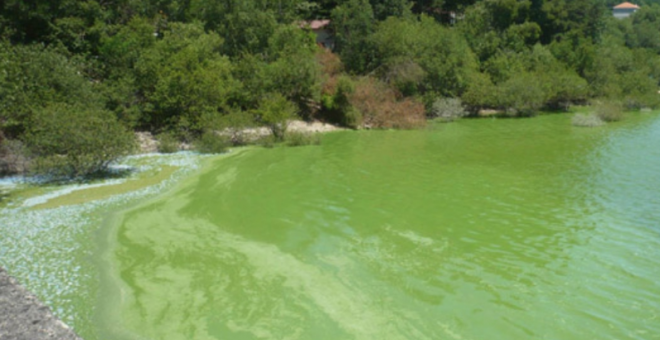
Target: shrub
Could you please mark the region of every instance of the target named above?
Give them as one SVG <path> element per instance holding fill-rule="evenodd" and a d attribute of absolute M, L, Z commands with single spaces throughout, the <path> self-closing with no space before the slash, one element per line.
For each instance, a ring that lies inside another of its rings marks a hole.
<path fill-rule="evenodd" d="M 606 123 L 602 119 L 595 114 L 576 114 L 572 119 L 572 125 L 580 127 L 596 127 L 604 125 Z"/>
<path fill-rule="evenodd" d="M 75 178 L 82 177 L 105 171 L 110 163 L 127 154 L 135 147 L 135 139 L 133 134 L 128 131 L 119 123 L 111 112 L 102 109 L 62 104 L 54 104 L 36 111 L 32 118 L 27 131 L 23 138 L 33 162 L 31 170 L 36 173 L 49 175 L 56 178 L 65 177 Z"/>
<path fill-rule="evenodd" d="M 584 102 L 587 96 L 588 89 L 588 85 L 586 81 L 578 75 L 571 71 L 557 71 L 538 74 L 539 78 L 541 78 L 547 91 L 548 98 L 546 103 L 549 108 L 567 110 L 571 104 Z"/>
<path fill-rule="evenodd" d="M 319 64 L 321 66 L 321 70 L 324 75 L 330 76 L 335 76 L 343 72 L 344 67 L 339 56 L 326 49 L 319 49 L 316 55 L 316 60 Z"/>
<path fill-rule="evenodd" d="M 360 127 L 363 121 L 363 117 L 361 112 L 353 106 L 348 106 L 343 114 L 342 121 L 342 125 L 354 129 L 356 129 Z"/>
<path fill-rule="evenodd" d="M 206 131 L 196 140 L 195 145 L 197 151 L 204 154 L 213 154 L 226 152 L 229 145 L 230 145 L 230 141 L 227 136 L 223 136 L 215 132 L 211 131 Z"/>
<path fill-rule="evenodd" d="M 456 98 L 439 98 L 441 99 L 436 99 L 433 103 L 431 111 L 431 116 L 433 117 L 442 119 L 444 121 L 452 121 L 463 117 L 467 115 L 467 112 L 463 106 L 461 100 Z"/>
<path fill-rule="evenodd" d="M 215 114 L 205 119 L 204 125 L 207 130 L 219 131 L 224 136 L 226 136 L 231 145 L 236 146 L 244 145 L 248 143 L 250 138 L 249 134 L 245 131 L 255 125 L 254 117 L 250 113 L 237 109 L 233 109 L 228 113 L 219 117 Z"/>
<path fill-rule="evenodd" d="M 179 142 L 177 138 L 172 133 L 168 132 L 163 132 L 156 136 L 158 144 L 158 152 L 163 153 L 176 153 L 179 149 Z"/>
<path fill-rule="evenodd" d="M 621 104 L 614 102 L 603 102 L 596 105 L 595 110 L 596 115 L 602 120 L 606 122 L 612 122 L 619 121 L 623 119 L 623 108 Z"/>
<path fill-rule="evenodd" d="M 653 93 L 633 95 L 626 96 L 624 99 L 624 105 L 626 109 L 631 110 L 639 110 L 643 108 L 655 108 L 660 106 L 660 99 L 657 93 Z"/>
<path fill-rule="evenodd" d="M 386 82 L 397 89 L 406 96 L 411 96 L 417 94 L 419 86 L 426 76 L 426 71 L 419 66 L 420 65 L 409 59 L 399 60 L 395 59 L 384 68 L 381 78 Z"/>
<path fill-rule="evenodd" d="M 296 116 L 296 108 L 294 104 L 289 101 L 279 93 L 275 93 L 266 96 L 260 103 L 256 113 L 262 123 L 271 130 L 272 134 L 276 140 L 281 141 L 284 137 L 284 135 L 288 126 L 288 120 Z"/>
<path fill-rule="evenodd" d="M 266 148 L 273 148 L 277 142 L 275 137 L 271 134 L 268 135 L 264 136 L 262 136 L 255 140 L 255 144 Z"/>
<path fill-rule="evenodd" d="M 7 138 L 16 138 L 24 132 L 34 112 L 43 108 L 52 103 L 60 102 L 72 105 L 77 104 L 81 106 L 97 107 L 101 105 L 99 96 L 94 92 L 90 82 L 83 76 L 83 70 L 80 64 L 73 59 L 67 58 L 66 52 L 59 48 L 53 47 L 45 47 L 41 44 L 24 45 L 20 44 L 13 44 L 0 40 L 0 127 L 5 133 Z"/>
<path fill-rule="evenodd" d="M 317 145 L 321 145 L 321 139 L 319 133 L 292 132 L 288 132 L 285 136 L 285 140 L 288 146 L 294 146 Z"/>
<path fill-rule="evenodd" d="M 348 76 L 342 76 L 340 77 L 335 77 L 330 87 L 327 88 L 328 93 L 322 97 L 322 106 L 325 112 L 325 118 L 331 122 L 351 128 L 356 129 L 362 124 L 362 114 L 351 105 L 350 98 L 355 90 L 355 84 Z"/>
<path fill-rule="evenodd" d="M 362 79 L 356 84 L 355 91 L 349 98 L 351 106 L 361 113 L 363 126 L 375 128 L 401 128 L 406 129 L 419 127 L 425 125 L 425 109 L 423 104 L 414 99 L 410 98 L 399 100 L 400 94 L 392 89 L 386 84 L 371 77 L 367 77 Z"/>
<path fill-rule="evenodd" d="M 0 143 L 0 174 L 10 174 L 23 172 L 27 166 L 27 160 L 25 156 L 27 154 L 27 150 L 22 142 L 18 140 L 13 140 L 3 139 Z"/>
<path fill-rule="evenodd" d="M 532 74 L 523 74 L 515 77 L 508 80 L 501 85 L 500 102 L 501 106 L 509 112 L 515 115 L 522 116 L 533 116 L 544 104 L 547 96 L 538 80 Z"/>
<path fill-rule="evenodd" d="M 478 73 L 473 75 L 472 80 L 461 97 L 462 103 L 466 105 L 471 113 L 478 113 L 481 109 L 498 107 L 498 89 L 492 82 L 488 74 Z"/>

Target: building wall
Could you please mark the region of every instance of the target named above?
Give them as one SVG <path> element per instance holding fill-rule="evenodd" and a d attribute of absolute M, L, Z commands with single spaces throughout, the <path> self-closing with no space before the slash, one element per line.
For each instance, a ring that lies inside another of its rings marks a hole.
<path fill-rule="evenodd" d="M 613 9 L 613 14 L 615 18 L 619 18 L 620 19 L 628 17 L 632 14 L 638 10 L 636 9 Z"/>

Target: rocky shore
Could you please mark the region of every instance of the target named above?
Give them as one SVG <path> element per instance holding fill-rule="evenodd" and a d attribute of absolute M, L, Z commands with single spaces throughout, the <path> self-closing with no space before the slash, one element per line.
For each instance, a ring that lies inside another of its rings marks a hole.
<path fill-rule="evenodd" d="M 50 309 L 43 304 L 32 294 L 24 288 L 2 268 L 0 268 L 0 340 L 82 340 L 75 333 L 75 332 L 53 315 Z"/>
<path fill-rule="evenodd" d="M 287 126 L 287 131 L 291 132 L 308 134 L 334 132 L 332 131 L 345 130 L 341 127 L 320 121 L 314 121 L 308 122 L 300 120 L 289 120 Z M 139 148 L 139 153 L 152 153 L 158 151 L 158 140 L 149 132 L 143 132 L 145 131 L 135 133 Z M 262 137 L 270 135 L 271 131 L 266 127 L 254 127 L 240 130 L 239 132 L 245 136 L 247 140 L 253 141 Z M 178 146 L 180 150 L 188 150 L 192 148 L 191 144 L 182 143 Z M 229 135 L 232 133 L 229 128 L 223 131 L 217 131 L 218 134 L 225 135 Z"/>

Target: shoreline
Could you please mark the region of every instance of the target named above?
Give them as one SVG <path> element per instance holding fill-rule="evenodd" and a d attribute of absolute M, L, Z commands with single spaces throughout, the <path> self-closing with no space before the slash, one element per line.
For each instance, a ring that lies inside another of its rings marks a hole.
<path fill-rule="evenodd" d="M 13 339 L 22 340 L 44 340 L 48 339 L 63 340 L 82 340 L 69 326 L 53 315 L 51 309 L 40 301 L 37 297 L 25 288 L 13 277 L 8 274 L 4 268 L 0 267 L 0 340 L 9 340 Z"/>
<path fill-rule="evenodd" d="M 347 130 L 346 128 L 316 120 L 309 122 L 301 120 L 290 120 L 288 123 L 287 132 L 309 134 L 324 134 L 329 132 L 342 131 Z M 159 143 L 155 136 L 150 132 L 144 131 L 136 131 L 134 132 L 138 146 L 137 154 L 150 153 L 158 152 L 158 147 Z M 262 127 L 251 127 L 242 129 L 233 133 L 239 133 L 245 136 L 247 140 L 255 141 L 261 138 L 269 136 L 272 132 L 269 128 L 261 126 Z M 179 143 L 179 151 L 186 151 L 194 148 L 189 143 Z M 220 135 L 230 136 L 233 132 L 229 128 L 222 131 L 215 131 Z"/>

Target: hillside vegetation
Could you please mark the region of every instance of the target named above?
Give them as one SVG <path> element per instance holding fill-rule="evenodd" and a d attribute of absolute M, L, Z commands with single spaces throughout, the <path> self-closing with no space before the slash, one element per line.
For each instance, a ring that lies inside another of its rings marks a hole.
<path fill-rule="evenodd" d="M 0 154 L 0 171 L 16 171 L 19 167 L 6 159 L 19 159 L 39 173 L 84 176 L 101 171 L 113 160 L 131 151 L 130 130 L 148 131 L 184 142 L 210 146 L 205 149 L 220 150 L 237 139 L 213 140 L 224 136 L 216 131 L 255 126 L 269 126 L 275 139 L 285 140 L 287 119 L 318 119 L 354 128 L 412 128 L 423 125 L 428 116 L 450 120 L 485 109 L 497 110 L 512 116 L 530 116 L 541 110 L 566 110 L 570 105 L 590 102 L 615 102 L 629 109 L 659 106 L 658 85 L 660 78 L 660 6 L 653 1 L 640 2 L 641 9 L 629 18 L 618 20 L 612 17 L 613 0 L 429 0 L 425 1 L 383 0 L 302 1 L 298 0 L 5 0 L 0 6 Z M 335 41 L 334 52 L 317 46 L 313 31 L 300 27 L 303 20 L 330 18 Z"/>

